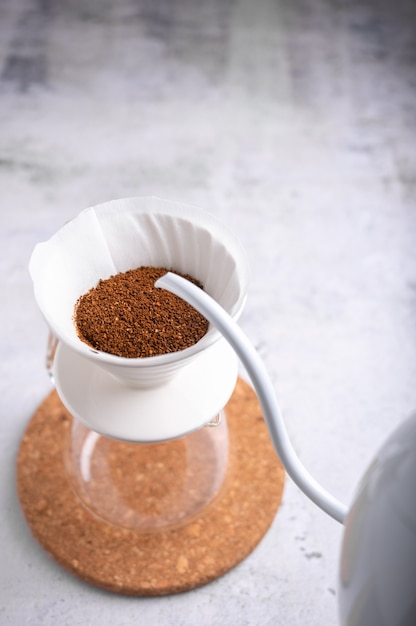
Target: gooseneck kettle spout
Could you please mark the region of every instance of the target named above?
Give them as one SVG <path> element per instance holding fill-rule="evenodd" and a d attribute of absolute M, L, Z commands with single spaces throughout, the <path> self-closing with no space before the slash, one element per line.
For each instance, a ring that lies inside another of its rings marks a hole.
<path fill-rule="evenodd" d="M 239 326 L 217 302 L 205 292 L 187 280 L 171 272 L 169 272 L 156 281 L 155 286 L 166 289 L 188 302 L 211 322 L 232 346 L 245 368 L 251 380 L 258 397 L 274 448 L 288 474 L 298 487 L 318 506 L 336 520 L 344 524 L 348 508 L 325 490 L 309 473 L 297 457 L 287 433 L 272 383 L 265 367 L 257 352 Z"/>

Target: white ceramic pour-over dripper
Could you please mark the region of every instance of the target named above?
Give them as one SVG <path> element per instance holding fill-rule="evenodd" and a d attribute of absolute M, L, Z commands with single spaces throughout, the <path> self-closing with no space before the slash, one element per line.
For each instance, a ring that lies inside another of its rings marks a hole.
<path fill-rule="evenodd" d="M 74 306 L 79 297 L 103 279 L 139 266 L 167 267 L 181 273 L 191 275 L 202 283 L 206 291 L 222 305 L 233 318 L 237 318 L 243 309 L 247 291 L 247 265 L 244 253 L 232 234 L 212 216 L 194 207 L 150 197 L 116 200 L 86 210 L 56 233 L 50 240 L 37 245 L 32 255 L 29 268 L 38 305 L 53 333 L 60 341 L 53 368 L 55 381 L 60 397 L 72 413 L 91 428 L 102 434 L 131 441 L 157 441 L 179 436 L 195 429 L 210 421 L 227 402 L 235 386 L 238 365 L 226 342 L 213 326 L 197 344 L 179 352 L 144 358 L 124 358 L 94 350 L 79 339 L 73 320 Z"/>

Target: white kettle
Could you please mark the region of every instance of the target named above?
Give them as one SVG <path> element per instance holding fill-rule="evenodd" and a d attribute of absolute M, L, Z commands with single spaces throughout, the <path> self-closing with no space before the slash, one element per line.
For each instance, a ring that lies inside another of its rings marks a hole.
<path fill-rule="evenodd" d="M 224 336 L 232 346 L 247 370 L 258 396 L 274 447 L 288 474 L 309 498 L 335 519 L 345 525 L 340 562 L 338 587 L 340 623 L 344 626 L 416 626 L 416 415 L 408 420 L 392 434 L 375 458 L 360 483 L 351 506 L 347 508 L 323 489 L 310 475 L 297 458 L 287 435 L 270 379 L 256 351 L 235 321 L 209 296 L 186 280 L 169 272 L 156 282 L 156 286 L 165 288 L 186 300 L 204 315 Z"/>

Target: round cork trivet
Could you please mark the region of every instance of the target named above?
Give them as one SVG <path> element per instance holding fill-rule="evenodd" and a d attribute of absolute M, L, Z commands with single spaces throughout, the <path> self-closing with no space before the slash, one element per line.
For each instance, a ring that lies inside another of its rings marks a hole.
<path fill-rule="evenodd" d="M 187 525 L 174 530 L 162 530 L 150 533 L 141 533 L 107 524 L 86 510 L 70 487 L 65 471 L 63 457 L 63 441 L 72 419 L 54 390 L 43 402 L 33 416 L 22 439 L 17 461 L 17 488 L 22 509 L 33 535 L 50 555 L 66 569 L 86 582 L 117 593 L 141 596 L 159 596 L 187 591 L 205 584 L 223 575 L 250 554 L 269 529 L 281 501 L 285 477 L 284 471 L 273 449 L 256 395 L 248 384 L 240 379 L 226 408 L 229 437 L 229 463 L 223 487 L 212 503 Z"/>

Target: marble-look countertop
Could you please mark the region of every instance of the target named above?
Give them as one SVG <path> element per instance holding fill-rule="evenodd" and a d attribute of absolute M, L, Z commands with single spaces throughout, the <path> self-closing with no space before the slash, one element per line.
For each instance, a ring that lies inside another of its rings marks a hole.
<path fill-rule="evenodd" d="M 52 387 L 44 367 L 47 330 L 34 301 L 27 265 L 32 249 L 86 207 L 117 197 L 154 195 L 198 205 L 217 215 L 243 241 L 252 271 L 248 301 L 240 323 L 262 356 L 274 383 L 294 447 L 307 468 L 334 495 L 349 504 L 359 478 L 388 434 L 416 408 L 416 161 L 415 150 L 416 110 L 416 11 L 413 1 L 257 0 L 209 0 L 199 3 L 186 0 L 63 0 L 0 2 L 0 161 L 1 313 L 0 440 L 1 462 L 0 513 L 0 624 L 11 625 L 126 625 L 329 626 L 337 623 L 337 576 L 342 527 L 319 510 L 288 479 L 282 505 L 271 528 L 254 552 L 227 575 L 191 593 L 154 599 L 120 597 L 86 585 L 57 566 L 33 540 L 20 511 L 15 485 L 15 462 L 21 436 L 33 412 Z"/>

